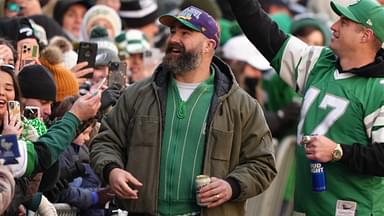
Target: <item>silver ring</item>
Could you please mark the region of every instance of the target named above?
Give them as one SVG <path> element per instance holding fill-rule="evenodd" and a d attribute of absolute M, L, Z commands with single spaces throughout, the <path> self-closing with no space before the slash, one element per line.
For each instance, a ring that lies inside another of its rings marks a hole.
<path fill-rule="evenodd" d="M 307 135 L 305 136 L 303 136 L 302 139 L 302 143 L 304 144 L 308 144 L 311 140 L 311 136 Z"/>
<path fill-rule="evenodd" d="M 216 197 L 218 199 L 220 199 L 220 194 L 217 194 Z"/>

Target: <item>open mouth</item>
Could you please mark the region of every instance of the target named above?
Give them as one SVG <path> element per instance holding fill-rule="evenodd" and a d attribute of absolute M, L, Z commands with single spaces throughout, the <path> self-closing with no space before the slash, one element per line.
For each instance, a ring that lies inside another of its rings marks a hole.
<path fill-rule="evenodd" d="M 3 99 L 0 99 L 0 108 L 6 107 L 7 101 Z"/>

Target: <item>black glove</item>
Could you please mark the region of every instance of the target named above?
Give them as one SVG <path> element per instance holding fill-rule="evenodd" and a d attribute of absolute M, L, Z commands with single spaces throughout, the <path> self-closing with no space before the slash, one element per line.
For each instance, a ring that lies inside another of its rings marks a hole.
<path fill-rule="evenodd" d="M 300 111 L 300 104 L 296 102 L 292 102 L 286 106 L 278 111 L 277 114 L 283 124 L 295 124 L 297 121 L 299 117 Z"/>
<path fill-rule="evenodd" d="M 44 192 L 44 195 L 52 202 L 56 202 L 60 193 L 67 189 L 69 185 L 67 184 L 69 183 L 67 179 L 63 178 L 59 178 L 58 180 L 52 189 L 46 192 Z"/>
<path fill-rule="evenodd" d="M 121 86 L 118 84 L 113 84 L 113 85 L 102 92 L 101 99 L 101 110 L 104 110 L 111 106 L 114 106 L 119 98 L 121 94 Z"/>

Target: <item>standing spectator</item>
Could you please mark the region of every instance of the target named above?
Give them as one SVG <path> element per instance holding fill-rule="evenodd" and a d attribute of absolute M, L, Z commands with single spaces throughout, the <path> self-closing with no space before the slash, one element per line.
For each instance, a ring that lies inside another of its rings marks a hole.
<path fill-rule="evenodd" d="M 0 65 L 5 64 L 15 66 L 15 62 L 17 58 L 15 49 L 11 43 L 11 42 L 6 40 L 2 38 L 0 38 Z"/>
<path fill-rule="evenodd" d="M 116 46 L 113 42 L 108 36 L 107 30 L 104 27 L 97 26 L 92 29 L 91 34 L 90 42 L 97 43 L 97 53 L 94 71 L 93 73 L 92 84 L 96 84 L 104 78 L 107 78 L 109 73 L 109 62 L 115 62 L 119 61 L 118 50 Z"/>
<path fill-rule="evenodd" d="M 121 7 L 119 14 L 123 22 L 124 30 L 133 29 L 137 29 L 142 31 L 146 36 L 153 46 L 155 36 L 159 31 L 159 27 L 156 22 L 158 15 L 158 7 L 157 3 L 153 0 L 121 0 Z"/>
<path fill-rule="evenodd" d="M 117 43 L 119 48 L 121 48 L 119 51 L 119 56 L 124 59 L 127 63 L 130 76 L 128 81 L 132 83 L 136 81 L 142 80 L 152 75 L 152 70 L 148 70 L 148 68 L 145 68 L 145 56 L 146 52 L 150 52 L 150 45 L 143 32 L 133 29 L 126 32 L 122 33 L 115 38 L 116 43 Z"/>
<path fill-rule="evenodd" d="M 64 31 L 67 35 L 72 41 L 80 41 L 80 36 L 81 24 L 83 19 L 86 12 L 92 5 L 88 0 L 58 0 L 54 8 L 53 13 L 53 17 L 59 25 L 61 25 Z"/>
<path fill-rule="evenodd" d="M 108 37 L 112 40 L 116 36 L 119 34 L 122 28 L 121 20 L 118 14 L 114 10 L 107 6 L 103 5 L 95 5 L 88 10 L 84 16 L 81 26 L 81 41 L 88 41 L 90 38 L 90 34 L 93 28 L 97 26 L 102 27 L 106 29 L 108 33 Z"/>
<path fill-rule="evenodd" d="M 239 87 L 227 65 L 213 55 L 219 43 L 220 32 L 217 23 L 209 14 L 195 7 L 188 7 L 176 16 L 168 15 L 160 17 L 160 22 L 171 28 L 171 32 L 163 61 L 152 77 L 129 86 L 110 113 L 103 119 L 100 131 L 91 144 L 91 163 L 97 172 L 111 187 L 119 198 L 118 203 L 120 208 L 128 210 L 130 214 L 169 215 L 244 215 L 244 206 L 247 199 L 264 191 L 269 185 L 276 174 L 271 135 L 264 118 L 260 105 Z M 201 174 L 211 175 L 211 182 L 197 192 L 194 179 Z M 195 193 L 199 192 L 197 198 L 202 203 L 207 203 L 207 209 L 197 205 Z"/>
<path fill-rule="evenodd" d="M 384 40 L 384 8 L 374 0 L 353 1 L 344 6 L 332 1 L 331 8 L 341 17 L 330 27 L 333 33 L 329 47 L 309 46 L 294 36 L 290 36 L 280 31 L 261 8 L 258 1 L 252 0 L 239 1 L 235 0 L 229 0 L 238 21 L 247 36 L 272 64 L 281 77 L 293 88 L 304 96 L 301 117 L 298 127 L 298 141 L 304 135 L 311 135 L 309 143 L 304 146 L 298 146 L 297 155 L 297 169 L 295 199 L 295 211 L 300 215 L 337 215 L 341 214 L 354 215 L 384 215 L 384 206 L 381 200 L 384 194 L 382 184 L 384 173 L 383 149 L 384 149 L 383 115 L 384 95 L 382 87 L 384 61 L 383 63 L 384 51 L 380 46 Z M 312 191 L 311 184 L 310 160 L 323 162 L 326 175 L 327 189 L 322 193 Z"/>

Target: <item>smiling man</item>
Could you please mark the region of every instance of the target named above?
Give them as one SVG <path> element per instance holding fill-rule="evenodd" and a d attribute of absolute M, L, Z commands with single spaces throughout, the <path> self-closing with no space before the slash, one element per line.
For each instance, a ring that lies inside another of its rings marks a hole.
<path fill-rule="evenodd" d="M 374 0 L 351 0 L 348 5 L 342 5 L 332 0 L 330 7 L 341 17 L 330 27 L 333 32 L 329 48 L 309 46 L 295 37 L 287 35 L 281 31 L 276 26 L 261 8 L 257 0 L 228 0 L 240 25 L 249 39 L 264 55 L 268 59 L 284 81 L 304 96 L 301 117 L 298 127 L 298 142 L 305 135 L 311 135 L 308 144 L 299 146 L 297 150 L 297 170 L 295 200 L 295 210 L 297 215 L 317 216 L 322 215 L 384 215 L 384 204 L 382 200 L 384 193 L 383 183 L 384 169 L 384 93 L 383 89 L 384 69 L 384 50 L 380 48 L 384 40 L 384 8 Z M 326 190 L 322 192 L 313 192 L 311 184 L 310 160 L 318 161 L 323 163 L 326 177 Z"/>
<path fill-rule="evenodd" d="M 259 104 L 240 88 L 228 66 L 214 56 L 215 49 L 219 43 L 220 32 L 217 23 L 209 14 L 195 7 L 188 7 L 176 16 L 166 15 L 160 17 L 160 22 L 170 28 L 171 33 L 167 41 L 166 54 L 161 65 L 156 69 L 152 77 L 133 84 L 128 87 L 113 110 L 103 119 L 100 132 L 94 139 L 91 148 L 91 163 L 103 180 L 109 183 L 119 198 L 119 207 L 128 210 L 131 215 L 203 215 L 216 216 L 229 215 L 233 216 L 244 215 L 244 206 L 247 199 L 260 193 L 266 189 L 276 174 L 271 136 Z M 202 174 L 211 176 L 211 183 L 196 192 L 195 177 Z M 197 200 L 201 203 L 206 203 L 205 207 L 199 206 Z"/>

